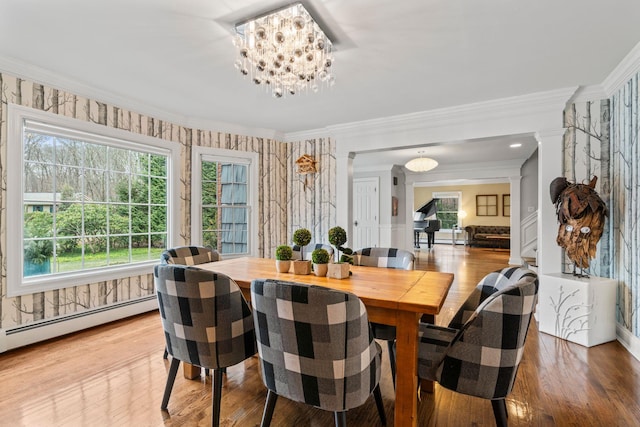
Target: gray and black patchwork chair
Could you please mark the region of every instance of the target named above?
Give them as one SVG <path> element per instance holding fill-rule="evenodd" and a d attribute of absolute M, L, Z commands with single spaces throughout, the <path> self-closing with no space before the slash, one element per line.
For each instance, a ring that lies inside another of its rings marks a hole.
<path fill-rule="evenodd" d="M 394 248 L 386 248 L 374 247 L 361 249 L 354 252 L 354 265 L 389 268 L 408 270 L 413 270 L 415 261 L 414 254 L 408 251 Z M 395 387 L 396 370 L 395 357 L 395 348 L 396 330 L 395 326 L 372 323 L 374 338 L 387 341 L 393 383 Z"/>
<path fill-rule="evenodd" d="M 250 308 L 237 284 L 230 278 L 222 274 L 200 269 L 192 266 L 165 264 L 159 264 L 154 267 L 154 276 L 158 302 L 168 351 L 172 359 L 161 407 L 166 410 L 180 361 L 213 370 L 212 389 L 212 426 L 219 426 L 221 394 L 222 390 L 222 369 L 235 365 L 257 353 L 253 320 Z"/>
<path fill-rule="evenodd" d="M 523 355 L 524 346 L 538 291 L 538 277 L 533 271 L 517 267 L 511 267 L 486 275 L 453 318 L 447 328 L 424 323 L 420 324 L 419 341 L 418 374 L 420 378 L 438 382 L 441 386 L 460 393 L 491 400 L 497 426 L 507 426 L 507 413 L 505 399 L 513 388 L 519 364 Z"/>
<path fill-rule="evenodd" d="M 261 426 L 269 426 L 271 421 L 278 396 L 311 405 L 334 413 L 336 426 L 346 426 L 346 411 L 362 405 L 373 392 L 382 424 L 387 424 L 379 386 L 381 349 L 372 336 L 365 306 L 358 297 L 350 293 L 322 287 L 275 280 L 259 279 L 253 281 L 251 287 L 251 298 L 263 381 L 268 390 Z"/>
<path fill-rule="evenodd" d="M 404 250 L 393 248 L 371 247 L 373 248 L 365 248 L 355 251 L 353 257 L 354 261 L 354 265 L 377 267 L 391 268 L 407 270 L 414 270 L 414 253 Z"/>
<path fill-rule="evenodd" d="M 314 250 L 320 248 L 325 249 L 329 253 L 330 259 L 333 257 L 334 251 L 333 247 L 329 245 L 325 244 L 318 243 L 316 244 L 310 244 L 304 247 L 305 250 L 304 257 L 305 260 L 311 260 L 311 255 Z M 292 259 L 295 260 L 300 260 L 302 255 L 302 248 L 294 244 L 292 247 L 293 254 Z"/>
<path fill-rule="evenodd" d="M 167 264 L 196 265 L 211 262 L 218 261 L 220 257 L 218 252 L 210 248 L 198 246 L 182 246 L 180 247 L 172 248 L 168 249 L 161 254 L 161 262 Z"/>
<path fill-rule="evenodd" d="M 219 253 L 211 248 L 199 246 L 179 246 L 181 247 L 170 248 L 164 251 L 161 255 L 161 263 L 166 264 L 177 264 L 189 266 L 218 261 L 220 258 Z M 163 355 L 163 359 L 167 359 L 168 353 L 166 348 Z M 208 375 L 208 370 L 206 370 L 206 375 Z"/>

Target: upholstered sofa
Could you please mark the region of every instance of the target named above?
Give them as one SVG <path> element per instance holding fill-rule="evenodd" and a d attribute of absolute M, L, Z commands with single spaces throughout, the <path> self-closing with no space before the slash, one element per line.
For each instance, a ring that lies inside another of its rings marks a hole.
<path fill-rule="evenodd" d="M 465 227 L 467 243 L 471 246 L 480 246 L 502 248 L 510 249 L 510 226 L 470 225 Z M 491 238 L 491 236 L 500 236 L 500 238 Z"/>

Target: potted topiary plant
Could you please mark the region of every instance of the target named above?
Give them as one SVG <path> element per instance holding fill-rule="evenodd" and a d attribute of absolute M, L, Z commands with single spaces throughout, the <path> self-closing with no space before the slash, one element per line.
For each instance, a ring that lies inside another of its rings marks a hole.
<path fill-rule="evenodd" d="M 353 257 L 351 256 L 353 252 L 350 248 L 342 246 L 347 242 L 347 236 L 346 231 L 341 227 L 337 226 L 330 229 L 328 233 L 329 237 L 329 241 L 336 249 L 336 258 L 339 262 L 329 265 L 327 276 L 330 277 L 340 279 L 349 277 L 350 273 L 350 266 L 353 262 Z"/>
<path fill-rule="evenodd" d="M 291 261 L 293 254 L 292 248 L 288 245 L 281 245 L 276 248 L 276 254 L 275 252 L 276 260 L 276 268 L 279 273 L 288 273 L 291 265 Z"/>
<path fill-rule="evenodd" d="M 299 260 L 294 260 L 293 264 L 294 274 L 305 275 L 309 274 L 311 270 L 311 264 L 309 260 L 304 260 L 304 250 L 305 246 L 309 244 L 311 240 L 311 233 L 308 229 L 304 228 L 300 228 L 295 231 L 293 235 L 293 241 L 296 246 L 300 247 L 301 259 Z"/>
<path fill-rule="evenodd" d="M 328 265 L 330 258 L 328 251 L 322 248 L 318 248 L 313 251 L 311 255 L 312 259 L 313 267 L 314 274 L 319 277 L 323 277 L 327 275 Z"/>

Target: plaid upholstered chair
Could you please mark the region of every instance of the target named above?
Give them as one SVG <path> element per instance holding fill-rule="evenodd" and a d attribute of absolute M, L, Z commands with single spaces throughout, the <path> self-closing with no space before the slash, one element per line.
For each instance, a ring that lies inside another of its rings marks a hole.
<path fill-rule="evenodd" d="M 316 244 L 310 244 L 304 247 L 305 251 L 304 258 L 306 260 L 311 260 L 311 255 L 314 250 L 320 248 L 325 249 L 329 254 L 331 260 L 332 256 L 333 258 L 334 250 L 330 245 L 318 243 Z M 296 245 L 292 246 L 293 253 L 292 260 L 301 260 L 301 247 Z"/>
<path fill-rule="evenodd" d="M 159 264 L 154 267 L 154 276 L 158 302 L 168 351 L 172 359 L 161 407 L 166 410 L 179 365 L 181 361 L 213 370 L 212 381 L 212 426 L 219 426 L 221 394 L 222 390 L 222 369 L 237 364 L 256 353 L 256 346 L 253 321 L 251 311 L 238 286 L 234 281 L 225 275 L 185 265 Z"/>
<path fill-rule="evenodd" d="M 414 254 L 408 251 L 394 248 L 385 248 L 376 247 L 360 249 L 354 252 L 354 265 L 377 267 L 391 268 L 407 270 L 413 270 L 415 259 Z M 387 341 L 392 378 L 394 386 L 396 374 L 395 351 L 396 328 L 394 326 L 372 323 L 374 338 Z"/>
<path fill-rule="evenodd" d="M 182 247 L 171 248 L 164 251 L 161 255 L 161 263 L 165 264 L 196 265 L 211 262 L 218 261 L 220 257 L 218 252 L 207 247 L 195 246 L 180 246 Z M 167 359 L 168 355 L 167 349 L 164 350 L 163 359 Z M 208 375 L 208 370 L 206 370 L 206 375 Z"/>
<path fill-rule="evenodd" d="M 354 260 L 354 265 L 391 268 L 407 270 L 413 270 L 415 257 L 411 252 L 404 250 L 393 248 L 386 248 L 375 247 L 371 248 L 366 248 L 355 251 L 353 256 Z"/>
<path fill-rule="evenodd" d="M 346 411 L 363 404 L 373 392 L 382 424 L 386 422 L 379 385 L 381 348 L 372 338 L 365 305 L 353 294 L 328 288 L 273 280 L 259 279 L 253 281 L 251 287 L 251 298 L 263 381 L 268 390 L 261 427 L 269 426 L 278 396 L 305 403 L 334 413 L 337 427 L 346 425 Z"/>
<path fill-rule="evenodd" d="M 220 257 L 218 252 L 210 248 L 198 246 L 182 246 L 180 247 L 172 248 L 168 249 L 161 254 L 161 262 L 166 264 L 195 265 L 211 262 L 218 261 Z"/>
<path fill-rule="evenodd" d="M 420 324 L 419 340 L 418 373 L 420 378 L 436 381 L 442 386 L 454 391 L 491 400 L 497 426 L 507 426 L 507 413 L 505 399 L 512 389 L 523 353 L 525 341 L 537 296 L 538 279 L 534 271 L 512 266 L 486 275 L 453 318 L 447 328 L 424 323 Z"/>

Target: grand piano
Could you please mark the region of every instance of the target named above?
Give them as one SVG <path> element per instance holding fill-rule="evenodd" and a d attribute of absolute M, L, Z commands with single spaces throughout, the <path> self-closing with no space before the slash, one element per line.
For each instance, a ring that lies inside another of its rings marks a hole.
<path fill-rule="evenodd" d="M 416 210 L 414 214 L 414 247 L 419 249 L 419 240 L 421 231 L 427 233 L 427 240 L 428 248 L 430 249 L 434 243 L 435 236 L 435 232 L 440 230 L 440 220 L 436 219 L 426 219 L 436 214 L 437 210 L 436 202 L 440 199 L 434 198 L 429 201 Z"/>

